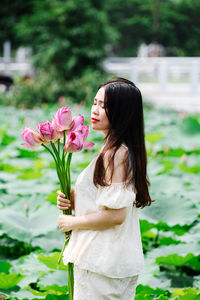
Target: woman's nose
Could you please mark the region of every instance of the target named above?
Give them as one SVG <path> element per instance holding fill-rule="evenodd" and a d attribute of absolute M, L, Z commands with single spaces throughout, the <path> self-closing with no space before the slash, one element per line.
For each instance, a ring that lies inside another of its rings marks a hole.
<path fill-rule="evenodd" d="M 97 105 L 95 105 L 92 109 L 92 113 L 97 114 L 99 113 Z"/>

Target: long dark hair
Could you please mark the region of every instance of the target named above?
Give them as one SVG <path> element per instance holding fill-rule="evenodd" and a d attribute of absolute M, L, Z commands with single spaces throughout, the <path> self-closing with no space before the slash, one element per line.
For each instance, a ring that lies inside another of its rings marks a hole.
<path fill-rule="evenodd" d="M 124 159 L 124 181 L 126 186 L 133 184 L 136 190 L 136 207 L 144 207 L 151 204 L 153 201 L 150 197 L 148 187 L 150 183 L 147 176 L 147 157 L 144 136 L 144 123 L 142 98 L 140 90 L 136 87 L 134 83 L 126 79 L 119 77 L 116 78 L 112 79 L 99 85 L 98 90 L 103 86 L 105 90 L 105 95 L 104 102 L 105 112 L 110 123 L 110 127 L 105 139 L 105 146 L 97 159 L 94 171 L 93 181 L 96 187 L 99 185 L 102 186 L 110 186 L 105 180 L 105 169 L 103 163 L 103 158 L 107 150 L 113 150 L 111 158 L 109 160 L 108 167 L 111 167 L 111 181 L 114 169 L 114 157 L 116 152 L 123 143 L 129 148 Z"/>

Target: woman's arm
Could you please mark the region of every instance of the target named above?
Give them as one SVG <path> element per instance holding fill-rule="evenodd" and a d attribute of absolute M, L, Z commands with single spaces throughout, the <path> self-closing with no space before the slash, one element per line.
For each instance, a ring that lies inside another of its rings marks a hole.
<path fill-rule="evenodd" d="M 73 224 L 73 229 L 78 229 L 78 230 L 82 229 L 89 230 L 102 230 L 107 229 L 116 225 L 119 225 L 123 223 L 126 217 L 126 207 L 119 209 L 114 209 L 106 208 L 106 207 L 96 212 L 91 213 L 80 216 L 75 217 Z"/>
<path fill-rule="evenodd" d="M 80 216 L 75 216 L 63 215 L 59 216 L 58 221 L 59 226 L 61 231 L 65 232 L 71 230 L 104 230 L 123 223 L 126 217 L 126 207 L 121 208 L 117 209 L 113 209 L 102 205 L 101 209 L 95 212 L 88 212 L 87 214 Z M 126 150 L 124 148 L 119 151 L 116 154 L 114 166 L 114 171 L 112 181 L 113 183 L 117 183 L 122 182 L 123 178 L 123 162 L 124 154 Z M 69 203 L 67 199 L 63 199 L 64 194 L 59 192 L 57 199 L 57 205 L 59 209 L 69 209 Z M 105 156 L 104 167 L 107 168 L 108 162 L 108 158 L 109 157 Z M 107 173 L 108 177 L 111 175 Z"/>
<path fill-rule="evenodd" d="M 82 216 L 60 215 L 58 218 L 58 224 L 61 230 L 61 231 L 65 232 L 71 230 L 77 229 L 78 230 L 102 230 L 107 229 L 113 226 L 122 224 L 126 217 L 126 208 L 116 209 L 111 209 L 104 206 L 100 210 L 96 211 L 91 211 Z M 57 207 L 61 210 L 65 210 L 69 209 L 70 205 L 70 200 L 66 199 L 64 194 L 60 191 L 58 191 L 57 203 Z M 73 201 L 75 200 L 74 193 L 73 194 Z"/>
<path fill-rule="evenodd" d="M 119 209 L 102 208 L 101 210 L 100 210 L 96 212 L 91 212 L 82 216 L 60 215 L 58 218 L 58 224 L 62 232 L 64 232 L 72 230 L 104 230 L 123 223 L 126 217 L 126 207 L 123 208 Z"/>

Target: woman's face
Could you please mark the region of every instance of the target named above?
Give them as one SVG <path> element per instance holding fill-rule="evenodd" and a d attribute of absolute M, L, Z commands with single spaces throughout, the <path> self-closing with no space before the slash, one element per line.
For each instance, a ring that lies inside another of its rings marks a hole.
<path fill-rule="evenodd" d="M 104 132 L 105 134 L 106 135 L 109 129 L 110 124 L 105 112 L 104 105 L 104 100 L 105 90 L 102 86 L 98 91 L 94 99 L 94 101 L 91 110 L 91 120 L 92 128 L 95 130 L 99 130 Z"/>

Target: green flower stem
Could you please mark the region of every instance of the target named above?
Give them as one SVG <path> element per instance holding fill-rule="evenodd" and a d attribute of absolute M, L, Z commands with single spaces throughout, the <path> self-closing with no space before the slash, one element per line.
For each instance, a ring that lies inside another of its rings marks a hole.
<path fill-rule="evenodd" d="M 49 148 L 44 144 L 41 145 L 48 151 L 49 151 L 55 161 L 57 173 L 60 183 L 60 187 L 62 191 L 67 197 L 70 201 L 71 199 L 71 182 L 70 169 L 70 165 L 72 157 L 72 153 L 68 153 L 67 162 L 65 163 L 67 154 L 64 150 L 65 140 L 65 130 L 64 133 L 64 142 L 62 152 L 62 158 L 61 160 L 60 153 L 60 140 L 58 140 L 58 148 L 56 149 L 55 143 L 51 142 L 50 142 L 52 149 L 52 150 Z M 68 284 L 69 296 L 69 300 L 73 300 L 74 279 L 73 270 L 73 263 L 68 263 Z M 65 232 L 65 241 L 58 260 L 57 264 L 57 268 L 58 270 L 66 245 L 68 244 L 72 231 L 68 231 L 70 232 Z M 63 210 L 63 214 L 70 214 L 70 216 L 72 212 L 71 207 L 67 210 Z"/>
<path fill-rule="evenodd" d="M 58 141 L 58 155 L 60 158 L 60 139 L 58 139 L 57 143 Z"/>
<path fill-rule="evenodd" d="M 62 188 L 63 186 L 62 191 L 65 195 L 66 193 L 66 188 L 67 184 L 65 176 L 63 176 L 65 172 L 65 170 L 64 170 L 62 162 L 58 153 L 58 151 L 55 146 L 53 142 L 50 142 L 53 150 L 57 159 L 58 163 L 59 169 L 61 169 L 61 174 L 62 180 L 61 178 L 62 184 Z"/>
<path fill-rule="evenodd" d="M 44 144 L 42 144 L 43 147 L 48 151 L 49 151 L 53 158 L 55 162 L 56 166 L 57 173 L 60 183 L 62 187 L 61 189 L 63 189 L 64 185 L 63 184 L 61 173 L 61 171 L 57 160 L 56 157 L 52 151 Z"/>
<path fill-rule="evenodd" d="M 58 268 L 60 263 L 63 255 L 63 253 L 67 244 L 68 244 L 70 238 L 71 232 L 70 230 L 69 234 L 65 233 L 65 241 L 63 247 L 59 256 L 59 258 L 57 264 L 57 270 Z"/>
<path fill-rule="evenodd" d="M 50 152 L 54 159 L 56 164 L 57 164 L 57 162 L 56 158 L 54 154 L 45 144 L 41 144 L 44 148 Z"/>
<path fill-rule="evenodd" d="M 69 169 L 68 164 L 66 161 L 65 171 L 65 175 L 67 179 L 68 184 L 67 189 L 67 196 L 70 197 L 71 195 L 70 196 L 69 186 L 71 189 L 71 182 L 69 182 L 69 174 L 70 170 Z M 68 154 L 67 160 L 68 162 L 69 152 Z M 70 199 L 71 201 L 71 198 Z"/>
<path fill-rule="evenodd" d="M 71 182 L 70 167 L 72 157 L 72 153 L 68 153 L 68 156 L 66 166 L 66 176 L 68 179 L 68 187 L 67 185 L 68 189 L 68 194 L 71 196 L 70 194 L 71 190 Z M 70 209 L 69 213 L 71 214 L 71 206 Z M 71 201 L 71 197 L 70 198 Z"/>
<path fill-rule="evenodd" d="M 69 299 L 72 300 L 73 300 L 73 296 L 74 284 L 73 267 L 73 263 L 68 263 L 68 283 L 69 295 Z"/>
<path fill-rule="evenodd" d="M 65 163 L 67 154 L 64 150 L 65 140 L 65 130 L 64 133 L 64 142 L 62 152 L 62 158 L 61 160 L 60 153 L 60 142 L 58 139 L 58 149 L 56 149 L 56 147 L 53 142 L 51 142 L 52 152 L 47 146 L 46 148 L 51 154 L 52 155 L 54 159 L 56 164 L 57 172 L 60 182 L 62 192 L 66 195 L 69 200 L 71 200 L 71 193 L 70 195 L 71 187 L 70 166 L 72 155 L 72 153 L 68 153 L 67 162 Z M 73 263 L 68 263 L 68 282 L 69 296 L 69 300 L 73 300 L 74 279 L 73 272 Z M 58 269 L 64 252 L 65 248 L 69 241 L 72 231 L 68 231 L 70 232 L 65 232 L 65 241 L 58 260 L 57 265 L 57 269 Z M 67 210 L 63 210 L 63 214 L 72 214 L 71 207 Z"/>
<path fill-rule="evenodd" d="M 65 155 L 64 152 L 65 154 L 64 148 L 66 140 L 66 135 L 65 137 L 66 132 L 65 129 L 63 133 L 64 137 L 64 142 L 63 146 L 62 159 L 63 165 L 65 165 Z"/>

